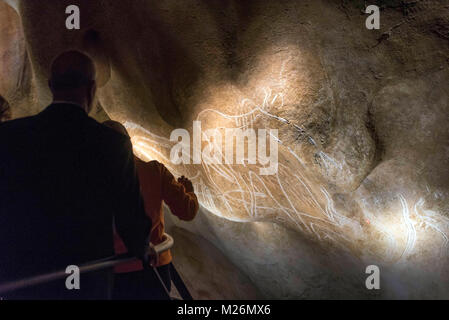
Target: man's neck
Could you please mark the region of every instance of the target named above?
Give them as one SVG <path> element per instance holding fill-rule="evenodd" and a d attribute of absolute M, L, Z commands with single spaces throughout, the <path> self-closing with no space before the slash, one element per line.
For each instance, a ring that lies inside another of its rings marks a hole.
<path fill-rule="evenodd" d="M 74 101 L 73 101 L 66 99 L 57 99 L 55 98 L 52 103 L 53 104 L 69 104 L 74 105 L 80 108 L 87 113 L 85 106 L 81 103 Z"/>

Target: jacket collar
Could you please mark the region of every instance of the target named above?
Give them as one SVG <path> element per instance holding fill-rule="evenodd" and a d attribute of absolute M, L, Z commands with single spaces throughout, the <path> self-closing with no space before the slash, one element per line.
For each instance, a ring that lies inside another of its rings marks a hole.
<path fill-rule="evenodd" d="M 88 116 L 85 110 L 79 105 L 75 103 L 58 101 L 55 101 L 55 102 L 48 106 L 43 112 L 44 113 L 60 113 L 68 115 L 74 115 L 76 114 L 82 116 Z"/>

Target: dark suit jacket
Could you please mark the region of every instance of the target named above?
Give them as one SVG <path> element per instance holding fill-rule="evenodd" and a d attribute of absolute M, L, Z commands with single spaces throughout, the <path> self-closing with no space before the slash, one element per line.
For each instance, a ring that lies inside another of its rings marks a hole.
<path fill-rule="evenodd" d="M 76 265 L 113 255 L 113 219 L 120 235 L 131 252 L 136 255 L 142 254 L 152 224 L 145 214 L 135 170 L 132 148 L 129 138 L 122 135 L 90 118 L 80 107 L 68 104 L 52 105 L 36 116 L 12 121 L 0 124 L 0 282 L 7 281 L 56 270 L 64 269 L 69 265 Z M 98 283 L 89 289 L 84 281 L 84 291 L 79 297 L 88 298 L 103 298 L 102 293 L 94 292 L 98 287 Z M 64 289 L 57 298 L 66 298 L 65 280 L 58 284 Z M 43 293 L 36 292 L 25 295 L 32 298 Z M 80 291 L 83 291 L 83 278 L 82 274 Z M 71 292 L 68 297 L 78 297 Z"/>

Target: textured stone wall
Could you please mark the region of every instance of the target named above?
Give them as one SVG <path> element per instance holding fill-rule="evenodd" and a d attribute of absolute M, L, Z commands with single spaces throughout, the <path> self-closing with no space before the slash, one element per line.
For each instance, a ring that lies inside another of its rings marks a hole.
<path fill-rule="evenodd" d="M 197 220 L 188 225 L 174 219 L 174 224 L 202 236 L 222 251 L 232 264 L 239 267 L 264 296 L 278 298 L 421 298 L 448 297 L 449 192 L 449 117 L 449 18 L 447 1 L 420 1 L 403 11 L 386 2 L 381 15 L 381 31 L 366 30 L 358 1 L 182 1 L 176 0 L 157 2 L 138 0 L 123 2 L 108 0 L 46 1 L 15 1 L 21 20 L 11 18 L 11 31 L 1 35 L 2 64 L 13 70 L 0 69 L 7 79 L 22 79 L 29 86 L 17 86 L 17 80 L 2 84 L 2 91 L 14 90 L 24 94 L 24 99 L 8 99 L 14 109 L 34 97 L 31 114 L 51 101 L 46 84 L 50 61 L 63 50 L 76 48 L 87 51 L 96 61 L 99 71 L 99 100 L 108 117 L 123 122 L 131 131 L 136 152 L 144 159 L 157 159 L 165 163 L 174 173 L 192 178 L 203 208 Z M 279 166 L 277 175 L 265 176 L 259 174 L 260 165 L 173 165 L 169 160 L 171 147 L 170 134 L 175 128 L 186 128 L 192 136 L 193 120 L 201 121 L 203 129 L 241 128 L 278 129 Z M 365 267 L 369 264 L 379 264 L 382 274 L 382 290 L 374 293 L 364 289 Z M 81 9 L 81 31 L 65 30 L 65 6 L 76 3 Z M 2 4 L 0 14 L 14 16 L 14 11 Z M 33 71 L 31 76 L 20 76 L 24 69 Z"/>

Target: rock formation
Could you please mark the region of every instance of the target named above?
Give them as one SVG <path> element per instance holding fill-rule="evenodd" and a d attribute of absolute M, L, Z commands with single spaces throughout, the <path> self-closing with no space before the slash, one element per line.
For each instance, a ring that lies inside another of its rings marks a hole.
<path fill-rule="evenodd" d="M 136 152 L 143 158 L 161 160 L 177 175 L 185 175 L 192 179 L 203 208 L 196 222 L 186 224 L 173 219 L 172 224 L 202 236 L 223 252 L 226 257 L 247 276 L 264 296 L 276 298 L 448 298 L 449 246 L 449 6 L 448 1 L 417 1 L 405 7 L 391 5 L 400 1 L 372 1 L 383 5 L 380 30 L 365 29 L 366 16 L 360 13 L 362 1 L 311 0 L 299 1 L 217 1 L 69 0 L 21 1 L 8 0 L 9 6 L 0 1 L 0 92 L 11 104 L 14 117 L 36 113 L 51 101 L 46 80 L 52 59 L 62 51 L 75 48 L 87 52 L 95 59 L 99 72 L 99 103 L 108 117 L 122 122 L 130 130 Z M 222 157 L 224 148 L 211 134 L 231 128 L 277 130 L 278 166 L 276 175 L 260 175 L 261 164 L 172 164 L 169 154 L 177 141 L 170 141 L 170 134 L 177 128 L 186 129 L 193 138 L 193 121 L 201 121 L 203 136 L 202 149 L 208 145 Z M 381 290 L 375 292 L 365 289 L 365 267 L 372 264 L 379 265 L 382 277 Z M 65 7 L 77 4 L 81 11 L 81 30 L 65 30 Z M 192 276 L 192 272 L 186 269 L 182 273 Z"/>

